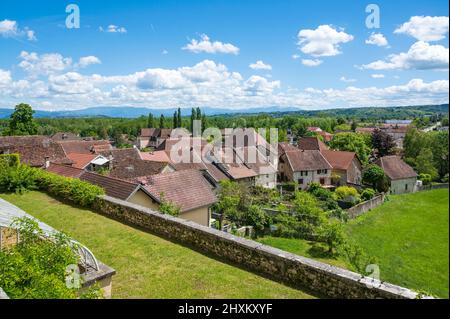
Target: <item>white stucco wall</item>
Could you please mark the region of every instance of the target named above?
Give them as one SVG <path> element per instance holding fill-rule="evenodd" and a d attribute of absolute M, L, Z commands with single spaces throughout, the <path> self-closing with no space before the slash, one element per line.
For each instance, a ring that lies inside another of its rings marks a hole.
<path fill-rule="evenodd" d="M 416 184 L 417 178 L 413 177 L 415 178 L 412 178 L 396 180 L 391 181 L 390 193 L 393 194 L 397 194 L 410 193 L 415 191 L 416 189 Z M 407 184 L 407 188 L 406 190 L 406 186 Z"/>

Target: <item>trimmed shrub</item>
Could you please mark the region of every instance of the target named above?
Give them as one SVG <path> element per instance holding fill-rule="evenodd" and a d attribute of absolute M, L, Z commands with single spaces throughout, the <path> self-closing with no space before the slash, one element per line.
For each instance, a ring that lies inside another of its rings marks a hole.
<path fill-rule="evenodd" d="M 35 170 L 25 165 L 20 164 L 17 166 L 9 166 L 10 163 L 8 158 L 8 160 L 0 162 L 0 191 L 5 192 L 11 192 L 22 193 L 28 190 L 36 189 L 37 187 L 35 182 L 35 178 L 36 174 Z M 14 165 L 16 164 L 13 161 L 12 163 Z"/>
<path fill-rule="evenodd" d="M 12 153 L 14 154 L 0 154 L 0 167 L 3 163 L 4 164 L 10 167 L 18 167 L 20 164 L 20 155 L 16 153 Z"/>
<path fill-rule="evenodd" d="M 376 194 L 375 190 L 374 190 L 370 188 L 367 188 L 363 190 L 361 194 L 361 199 L 365 201 L 372 199 L 375 195 Z"/>
<path fill-rule="evenodd" d="M 335 189 L 335 197 L 339 200 L 341 200 L 355 203 L 359 201 L 359 194 L 357 190 L 355 188 L 346 186 L 341 186 Z"/>
<path fill-rule="evenodd" d="M 421 180 L 423 184 L 423 185 L 427 185 L 431 184 L 432 180 L 432 176 L 429 174 L 422 173 L 420 174 L 419 175 L 419 180 Z"/>
<path fill-rule="evenodd" d="M 104 190 L 97 186 L 81 180 L 73 178 L 58 175 L 38 169 L 34 169 L 37 171 L 36 178 L 36 183 L 39 189 L 46 191 L 51 194 L 56 196 L 73 202 L 76 204 L 83 206 L 91 206 L 97 196 L 104 194 Z"/>

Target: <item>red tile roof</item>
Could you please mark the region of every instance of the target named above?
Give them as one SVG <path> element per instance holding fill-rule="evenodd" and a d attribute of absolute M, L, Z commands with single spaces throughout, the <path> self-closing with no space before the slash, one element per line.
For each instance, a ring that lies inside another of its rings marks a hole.
<path fill-rule="evenodd" d="M 52 173 L 63 176 L 67 177 L 78 178 L 85 172 L 83 169 L 79 169 L 68 165 L 64 165 L 52 163 L 50 163 L 49 167 L 46 168 L 46 170 Z"/>
<path fill-rule="evenodd" d="M 248 167 L 259 175 L 264 174 L 273 174 L 277 173 L 277 169 L 271 164 L 266 156 L 259 151 L 257 147 L 253 146 L 248 147 L 238 148 L 235 150 L 237 154 L 246 165 Z"/>
<path fill-rule="evenodd" d="M 417 177 L 417 173 L 413 169 L 412 167 L 407 164 L 398 156 L 392 155 L 394 156 L 386 156 L 379 159 L 374 163 L 382 168 L 387 176 L 392 180 L 404 179 L 408 178 Z"/>
<path fill-rule="evenodd" d="M 83 169 L 94 159 L 99 155 L 95 154 L 75 153 L 68 153 L 67 156 L 69 159 L 73 161 L 73 167 Z"/>
<path fill-rule="evenodd" d="M 211 184 L 206 180 L 201 172 L 197 170 L 192 169 L 190 170 L 184 170 L 150 176 L 146 178 L 147 185 L 144 186 L 153 196 L 159 200 L 162 193 L 163 193 L 166 200 L 171 202 L 180 208 L 181 212 L 186 212 L 198 208 L 211 205 L 217 202 L 217 198 L 212 189 Z"/>
<path fill-rule="evenodd" d="M 22 163 L 37 167 L 44 167 L 46 160 L 57 163 L 66 164 L 72 164 L 71 160 L 67 158 L 66 154 L 61 146 L 50 138 L 45 136 L 10 136 L 0 137 L 0 154 L 15 153 L 20 154 L 20 159 Z"/>
<path fill-rule="evenodd" d="M 323 150 L 321 153 L 330 164 L 331 165 L 333 169 L 347 170 L 351 164 L 354 158 L 356 158 L 357 160 L 356 153 L 352 152 L 343 151 Z"/>
<path fill-rule="evenodd" d="M 150 161 L 159 162 L 163 162 L 168 163 L 170 162 L 170 158 L 169 157 L 165 151 L 156 151 L 152 152 L 140 152 L 140 155 L 141 159 Z"/>
<path fill-rule="evenodd" d="M 332 169 L 332 167 L 320 152 L 316 150 L 295 150 L 293 151 L 289 151 L 285 152 L 285 154 L 291 167 L 294 172 L 303 171 L 317 170 L 322 169 Z"/>

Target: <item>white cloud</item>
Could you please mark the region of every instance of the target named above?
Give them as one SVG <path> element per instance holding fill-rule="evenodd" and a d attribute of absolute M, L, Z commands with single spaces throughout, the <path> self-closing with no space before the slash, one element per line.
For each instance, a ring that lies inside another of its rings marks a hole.
<path fill-rule="evenodd" d="M 369 38 L 365 41 L 365 43 L 382 47 L 384 46 L 388 46 L 388 42 L 384 35 L 380 33 L 372 33 Z"/>
<path fill-rule="evenodd" d="M 309 67 L 314 67 L 318 66 L 323 63 L 323 61 L 318 59 L 302 59 L 302 64 Z"/>
<path fill-rule="evenodd" d="M 282 87 L 280 81 L 256 75 L 245 78 L 239 73 L 228 69 L 225 65 L 209 60 L 204 60 L 194 65 L 169 69 L 163 68 L 154 68 L 123 75 L 81 74 L 73 70 L 73 65 L 65 71 L 48 72 L 38 78 L 15 79 L 9 70 L 0 70 L 0 99 L 8 105 L 14 105 L 25 100 L 36 108 L 59 109 L 78 109 L 98 105 L 121 106 L 125 105 L 136 106 L 152 106 L 158 108 L 163 108 L 171 105 L 224 107 L 247 109 L 251 107 L 270 106 L 296 106 L 306 109 L 315 109 L 352 106 L 375 106 L 448 103 L 448 79 L 426 82 L 421 79 L 414 79 L 403 85 L 384 87 L 361 87 L 349 86 L 344 89 L 326 89 L 308 88 L 304 90 L 290 87 Z M 43 53 L 32 58 L 42 62 Z"/>
<path fill-rule="evenodd" d="M 101 26 L 99 27 L 99 31 L 103 32 L 114 33 L 127 33 L 127 29 L 124 27 L 122 27 L 115 25 L 112 24 L 107 27 L 108 28 L 104 28 Z"/>
<path fill-rule="evenodd" d="M 379 78 L 383 78 L 386 76 L 383 74 L 371 74 L 371 77 L 374 78 L 378 79 Z"/>
<path fill-rule="evenodd" d="M 271 70 L 272 68 L 272 66 L 268 64 L 265 64 L 263 61 L 259 60 L 255 63 L 253 63 L 249 65 L 250 68 L 256 70 Z"/>
<path fill-rule="evenodd" d="M 22 61 L 18 64 L 21 68 L 32 76 L 45 75 L 49 75 L 57 72 L 61 72 L 71 67 L 72 63 L 72 59 L 63 57 L 60 53 L 54 53 L 38 55 L 37 53 L 33 52 L 22 51 L 19 57 Z"/>
<path fill-rule="evenodd" d="M 181 49 L 196 53 L 215 53 L 232 54 L 237 55 L 239 52 L 239 48 L 229 43 L 224 43 L 217 41 L 211 42 L 209 37 L 205 34 L 201 35 L 201 40 L 192 39 L 190 43 L 189 43 Z"/>
<path fill-rule="evenodd" d="M 416 69 L 420 70 L 441 69 L 448 69 L 449 63 L 449 49 L 444 47 L 441 45 L 430 45 L 428 42 L 418 41 L 411 46 L 407 53 L 403 53 L 390 55 L 387 60 L 380 60 L 361 66 L 362 69 L 382 70 L 403 69 Z"/>
<path fill-rule="evenodd" d="M 78 63 L 77 66 L 81 68 L 84 68 L 90 65 L 95 64 L 101 64 L 101 63 L 100 59 L 95 56 L 85 56 L 87 57 L 82 57 L 80 58 Z"/>
<path fill-rule="evenodd" d="M 313 30 L 309 29 L 300 30 L 298 33 L 298 44 L 302 52 L 316 57 L 327 56 L 333 56 L 337 55 L 341 53 L 340 48 L 340 43 L 346 43 L 353 40 L 353 36 L 348 34 L 343 31 L 338 31 L 329 25 L 320 25 L 317 29 Z"/>
<path fill-rule="evenodd" d="M 292 56 L 292 60 L 293 58 L 295 60 L 300 58 L 300 55 L 297 54 L 293 54 Z"/>
<path fill-rule="evenodd" d="M 424 41 L 428 42 L 432 41 L 436 41 L 444 39 L 446 35 L 449 31 L 449 17 L 443 16 L 412 16 L 408 22 L 406 22 L 394 31 L 394 33 L 399 34 L 406 34 L 415 38 L 420 41 Z"/>
<path fill-rule="evenodd" d="M 340 81 L 348 83 L 356 82 L 356 79 L 351 78 L 347 78 L 344 76 L 343 75 L 340 79 Z"/>
<path fill-rule="evenodd" d="M 17 22 L 12 20 L 8 20 L 6 19 L 2 21 L 0 21 L 0 36 L 7 37 L 5 38 L 12 37 L 25 37 L 30 41 L 36 41 L 37 39 L 33 30 L 31 30 L 27 27 L 23 28 L 25 29 L 20 29 Z"/>

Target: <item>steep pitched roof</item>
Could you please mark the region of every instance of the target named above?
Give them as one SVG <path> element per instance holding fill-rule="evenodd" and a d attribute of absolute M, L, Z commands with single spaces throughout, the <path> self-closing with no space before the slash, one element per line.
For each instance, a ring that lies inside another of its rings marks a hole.
<path fill-rule="evenodd" d="M 355 157 L 358 161 L 358 159 L 355 152 L 340 151 L 328 150 L 323 150 L 321 153 L 330 164 L 334 170 L 335 169 L 347 170 Z"/>
<path fill-rule="evenodd" d="M 83 169 L 76 168 L 71 166 L 58 164 L 54 163 L 50 163 L 49 167 L 46 168 L 46 170 L 52 173 L 63 176 L 67 177 L 78 178 L 85 172 Z"/>
<path fill-rule="evenodd" d="M 54 134 L 50 137 L 55 141 L 68 140 L 77 140 L 81 139 L 75 134 L 70 132 L 58 132 Z"/>
<path fill-rule="evenodd" d="M 156 151 L 152 152 L 141 152 L 139 153 L 142 160 L 145 160 L 157 162 L 164 162 L 168 163 L 170 162 L 170 158 L 169 157 L 165 151 Z"/>
<path fill-rule="evenodd" d="M 404 179 L 408 178 L 417 177 L 417 173 L 413 169 L 412 167 L 407 164 L 398 156 L 393 155 L 391 156 L 386 156 L 379 159 L 374 163 L 382 168 L 387 176 L 392 180 Z"/>
<path fill-rule="evenodd" d="M 114 197 L 122 200 L 126 200 L 137 191 L 141 187 L 138 183 L 134 183 L 130 182 L 120 179 L 102 175 L 96 173 L 90 172 L 84 172 L 80 177 L 81 180 L 85 181 L 103 188 L 108 196 Z"/>
<path fill-rule="evenodd" d="M 21 162 L 32 166 L 41 167 L 45 165 L 46 160 L 57 163 L 68 164 L 72 164 L 71 160 L 67 158 L 66 154 L 61 146 L 48 137 L 35 135 L 36 136 L 10 136 L 0 137 L 0 154 L 15 153 L 19 153 Z"/>
<path fill-rule="evenodd" d="M 147 185 L 144 186 L 146 190 L 159 200 L 161 199 L 161 195 L 163 192 L 165 200 L 166 200 L 171 202 L 180 208 L 181 212 L 186 212 L 198 208 L 211 205 L 217 202 L 217 198 L 213 191 L 211 186 L 206 180 L 201 172 L 194 169 L 148 176 L 145 180 L 140 181 Z"/>
<path fill-rule="evenodd" d="M 259 174 L 246 165 L 244 161 L 238 157 L 235 150 L 230 148 L 223 148 L 221 152 L 215 157 L 219 160 L 218 165 L 222 171 L 233 179 L 238 180 L 240 179 L 254 177 Z"/>
<path fill-rule="evenodd" d="M 168 129 L 162 128 L 164 129 L 158 128 L 143 128 L 142 127 L 140 136 L 143 137 L 158 137 L 164 139 L 166 139 L 170 137 L 172 130 L 173 129 Z"/>
<path fill-rule="evenodd" d="M 332 167 L 319 151 L 315 150 L 295 150 L 293 151 L 289 151 L 285 152 L 285 154 L 291 167 L 294 172 L 301 171 L 315 170 L 322 169 L 332 169 Z"/>
<path fill-rule="evenodd" d="M 237 154 L 245 164 L 259 175 L 266 174 L 272 174 L 277 173 L 277 170 L 261 152 L 257 147 L 253 146 L 238 148 L 235 150 Z"/>
<path fill-rule="evenodd" d="M 303 137 L 298 140 L 298 144 L 297 145 L 299 149 L 304 150 L 315 150 L 319 151 L 326 150 L 329 148 L 317 137 Z"/>
<path fill-rule="evenodd" d="M 70 140 L 68 141 L 65 140 L 57 142 L 62 146 L 64 150 L 67 154 L 72 153 L 80 153 L 78 154 L 85 153 L 83 154 L 98 153 L 107 150 L 112 149 L 110 142 L 106 140 L 94 140 L 90 141 Z"/>

